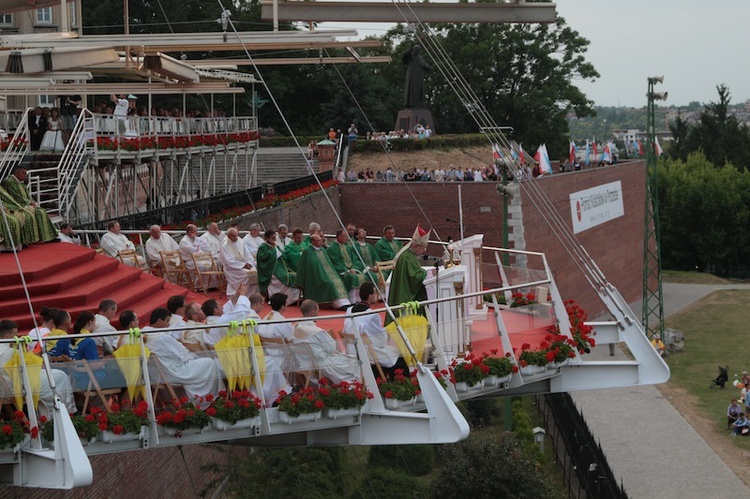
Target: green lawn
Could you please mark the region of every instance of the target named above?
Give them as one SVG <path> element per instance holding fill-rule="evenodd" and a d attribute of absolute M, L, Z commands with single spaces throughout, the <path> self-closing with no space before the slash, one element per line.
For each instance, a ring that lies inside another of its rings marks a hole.
<path fill-rule="evenodd" d="M 747 347 L 746 339 L 750 322 L 750 291 L 717 291 L 684 312 L 676 314 L 666 321 L 666 325 L 683 331 L 686 337 L 685 348 L 680 352 L 672 354 L 666 359 L 672 372 L 670 384 L 675 384 L 685 389 L 697 398 L 698 410 L 715 422 L 717 430 L 724 432 L 726 425 L 726 409 L 732 398 L 739 397 L 739 390 L 732 387 L 732 381 L 745 370 L 750 370 L 750 351 Z M 729 381 L 725 390 L 709 389 L 710 381 L 717 376 L 719 365 L 729 365 Z M 743 448 L 750 449 L 750 439 L 733 438 L 735 442 Z"/>
<path fill-rule="evenodd" d="M 712 274 L 690 271 L 684 271 L 662 270 L 662 280 L 665 282 L 691 284 L 730 284 L 732 281 L 718 277 Z"/>

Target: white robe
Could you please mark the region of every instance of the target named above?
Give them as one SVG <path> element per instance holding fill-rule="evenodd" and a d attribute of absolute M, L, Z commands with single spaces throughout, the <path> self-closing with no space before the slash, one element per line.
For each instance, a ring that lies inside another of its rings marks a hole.
<path fill-rule="evenodd" d="M 213 258 L 217 265 L 217 269 L 221 267 L 220 259 L 219 257 L 220 249 L 226 238 L 225 232 L 222 232 L 217 236 L 209 232 L 206 232 L 200 236 L 200 239 L 204 240 Z"/>
<path fill-rule="evenodd" d="M 114 351 L 119 339 L 116 335 L 109 337 L 96 337 L 94 340 L 97 346 L 101 347 L 104 353 L 110 353 Z M 92 331 L 92 333 L 113 332 L 117 330 L 112 326 L 110 322 L 106 317 L 96 313 L 95 318 L 95 323 L 96 325 Z"/>
<path fill-rule="evenodd" d="M 292 241 L 291 237 L 287 237 L 283 239 L 277 237 L 276 245 L 281 251 L 283 253 L 285 249 L 287 244 L 288 244 Z"/>
<path fill-rule="evenodd" d="M 162 262 L 160 252 L 169 252 L 178 251 L 178 245 L 170 235 L 162 232 L 158 240 L 152 237 L 147 240 L 145 244 L 146 253 L 149 266 L 153 267 Z"/>
<path fill-rule="evenodd" d="M 366 316 L 350 317 L 345 320 L 343 330 L 346 333 L 353 334 L 358 330 L 360 335 L 367 336 L 372 346 L 372 354 L 377 358 L 369 360 L 379 362 L 381 366 L 388 368 L 393 367 L 398 360 L 400 354 L 398 349 L 381 323 L 381 319 L 379 314 L 372 314 Z M 351 314 L 351 306 L 346 312 Z"/>
<path fill-rule="evenodd" d="M 324 330 L 318 327 L 314 321 L 303 321 L 295 325 L 293 343 L 307 343 L 311 348 L 314 358 L 313 365 L 302 365 L 303 368 L 312 368 L 317 367 L 325 377 L 335 384 L 345 381 L 359 380 L 360 370 L 356 357 L 349 356 L 338 351 L 336 341 Z M 311 359 L 297 359 L 303 364 Z"/>
<path fill-rule="evenodd" d="M 57 236 L 60 241 L 61 242 L 73 244 L 77 245 L 81 245 L 81 240 L 79 236 L 72 237 L 65 234 L 61 232 L 59 232 L 58 236 Z"/>
<path fill-rule="evenodd" d="M 183 327 L 187 325 L 183 317 L 174 314 L 170 317 L 169 326 L 171 328 L 178 328 Z M 184 330 L 181 329 L 179 330 L 170 331 L 170 335 L 177 340 L 181 340 L 184 333 Z"/>
<path fill-rule="evenodd" d="M 247 234 L 243 239 L 246 249 L 251 253 L 253 257 L 256 257 L 258 249 L 264 242 L 263 238 L 259 236 L 252 236 L 251 234 Z"/>
<path fill-rule="evenodd" d="M 213 358 L 202 358 L 189 351 L 186 347 L 169 334 L 147 325 L 142 331 L 145 333 L 146 345 L 153 355 L 157 357 L 162 365 L 166 381 L 177 384 L 182 385 L 190 401 L 195 401 L 196 405 L 202 408 L 208 407 L 208 402 L 199 403 L 194 397 L 204 397 L 209 394 L 217 397 L 219 391 L 224 390 L 224 385 L 217 360 Z"/>
<path fill-rule="evenodd" d="M 77 412 L 70 380 L 64 371 L 56 369 L 51 369 L 52 377 L 56 386 L 55 390 L 68 411 L 72 414 Z M 40 375 L 40 385 L 38 415 L 43 415 L 49 419 L 51 418 L 54 408 L 54 394 L 45 370 L 43 366 Z M 0 376 L 2 376 L 8 386 L 12 386 L 10 378 L 4 368 L 5 364 L 11 360 L 13 355 L 14 349 L 8 344 L 0 344 Z"/>
<path fill-rule="evenodd" d="M 255 261 L 252 255 L 246 251 L 244 241 L 240 240 L 234 242 L 229 239 L 227 239 L 222 246 L 220 252 L 220 257 L 227 283 L 227 296 L 233 296 L 244 282 L 248 285 L 248 293 L 257 292 L 258 288 L 257 283 L 257 273 Z M 253 269 L 245 269 L 244 266 L 249 263 Z"/>
<path fill-rule="evenodd" d="M 123 234 L 116 234 L 110 231 L 109 231 L 100 238 L 100 246 L 106 255 L 117 259 L 120 251 L 128 249 L 135 250 L 134 244 Z M 136 254 L 137 259 L 140 266 L 145 268 L 146 264 L 145 259 L 140 255 Z M 125 264 L 129 266 L 133 266 L 131 260 L 126 260 Z"/>
<path fill-rule="evenodd" d="M 192 254 L 209 252 L 208 246 L 204 240 L 196 237 L 192 238 L 187 235 L 183 237 L 178 246 L 180 254 L 187 268 L 194 269 L 195 265 L 192 256 Z M 200 270 L 208 270 L 208 266 L 204 268 Z"/>

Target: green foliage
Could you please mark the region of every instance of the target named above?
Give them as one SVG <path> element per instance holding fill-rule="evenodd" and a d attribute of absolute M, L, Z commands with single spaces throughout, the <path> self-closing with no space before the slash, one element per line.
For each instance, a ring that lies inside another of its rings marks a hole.
<path fill-rule="evenodd" d="M 534 440 L 533 429 L 532 423 L 523 398 L 515 397 L 512 402 L 511 408 L 513 421 L 513 433 L 524 453 L 529 458 L 534 459 L 538 462 L 542 462 L 542 456 L 540 451 Z"/>
<path fill-rule="evenodd" d="M 493 425 L 501 413 L 499 402 L 500 399 L 491 398 L 489 399 L 478 399 L 461 402 L 465 409 L 464 415 L 472 429 L 487 427 Z"/>
<path fill-rule="evenodd" d="M 393 498 L 424 498 L 428 497 L 425 487 L 401 470 L 394 468 L 383 468 L 379 467 L 370 469 L 366 478 L 362 480 L 353 497 L 364 499 Z"/>
<path fill-rule="evenodd" d="M 468 439 L 456 444 L 442 446 L 439 451 L 442 466 L 431 486 L 431 496 L 437 498 L 498 497 L 529 498 L 554 497 L 555 492 L 546 475 L 538 465 L 527 458 L 513 434 L 484 430 L 472 433 Z"/>
<path fill-rule="evenodd" d="M 668 160 L 664 162 L 660 179 L 660 212 L 663 262 L 665 267 L 680 270 L 697 269 L 702 271 L 710 269 L 719 274 L 727 271 L 732 265 L 748 265 L 750 261 L 750 237 L 746 228 L 750 219 L 750 174 L 746 171 L 741 172 L 731 164 L 717 170 L 702 153 L 692 153 L 685 162 L 678 160 Z"/>
<path fill-rule="evenodd" d="M 230 481 L 228 493 L 233 497 L 266 499 L 270 494 L 276 497 L 301 497 L 313 499 L 324 499 L 341 496 L 343 482 L 346 478 L 346 470 L 341 448 L 311 448 L 299 447 L 292 449 L 261 449 L 241 461 Z"/>
<path fill-rule="evenodd" d="M 368 465 L 373 468 L 392 468 L 398 470 L 403 470 L 411 476 L 422 476 L 431 472 L 435 465 L 434 447 L 430 445 L 389 445 L 385 446 L 371 446 L 369 452 Z"/>

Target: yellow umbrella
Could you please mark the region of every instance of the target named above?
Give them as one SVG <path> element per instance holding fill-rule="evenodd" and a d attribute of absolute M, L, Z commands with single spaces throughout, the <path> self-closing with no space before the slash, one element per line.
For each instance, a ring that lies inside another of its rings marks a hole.
<path fill-rule="evenodd" d="M 238 373 L 240 369 L 241 355 L 238 355 L 237 348 L 237 341 L 234 339 L 239 325 L 237 321 L 230 321 L 229 329 L 227 334 L 215 344 L 215 351 L 225 373 L 227 378 L 228 392 L 230 393 L 234 391 L 238 383 Z"/>
<path fill-rule="evenodd" d="M 141 333 L 139 328 L 131 328 L 129 331 L 129 342 L 119 347 L 113 354 L 126 382 L 129 397 L 132 403 L 139 395 L 145 399 L 146 394 L 144 385 L 142 382 L 142 372 L 140 340 Z M 145 359 L 147 361 L 150 354 L 148 348 L 144 347 Z"/>
<path fill-rule="evenodd" d="M 403 314 L 393 322 L 387 325 L 386 330 L 398 348 L 401 355 L 411 367 L 416 367 L 417 359 L 422 359 L 428 332 L 428 322 L 426 318 L 416 313 L 419 306 L 419 302 L 408 302 L 401 305 L 405 307 Z M 416 355 L 416 358 L 412 355 L 397 328 L 397 324 L 401 326 Z"/>
<path fill-rule="evenodd" d="M 21 366 L 25 365 L 32 395 L 33 402 L 35 409 L 38 405 L 38 401 L 41 384 L 40 374 L 43 361 L 41 357 L 27 351 L 26 344 L 30 344 L 32 340 L 29 336 L 15 337 L 17 350 L 13 354 L 12 358 L 3 366 L 11 380 L 16 407 L 21 410 L 23 406 L 23 382 L 21 374 Z M 24 345 L 20 346 L 22 342 Z"/>

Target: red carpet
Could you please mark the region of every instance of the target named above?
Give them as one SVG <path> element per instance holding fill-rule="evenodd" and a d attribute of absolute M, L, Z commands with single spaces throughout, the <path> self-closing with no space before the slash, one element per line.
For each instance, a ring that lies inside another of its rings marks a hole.
<path fill-rule="evenodd" d="M 138 314 L 142 326 L 146 324 L 152 310 L 165 305 L 169 296 L 184 295 L 188 300 L 204 302 L 205 296 L 190 292 L 185 288 L 167 283 L 161 279 L 123 265 L 116 260 L 97 253 L 90 249 L 64 243 L 50 243 L 33 245 L 17 254 L 35 313 L 45 305 L 67 310 L 74 320 L 78 313 L 84 310 L 96 311 L 101 300 L 109 298 L 117 301 L 119 312 L 130 308 Z M 1 253 L 0 258 L 0 319 L 13 319 L 18 323 L 20 332 L 26 332 L 33 326 L 17 263 L 12 253 Z"/>

